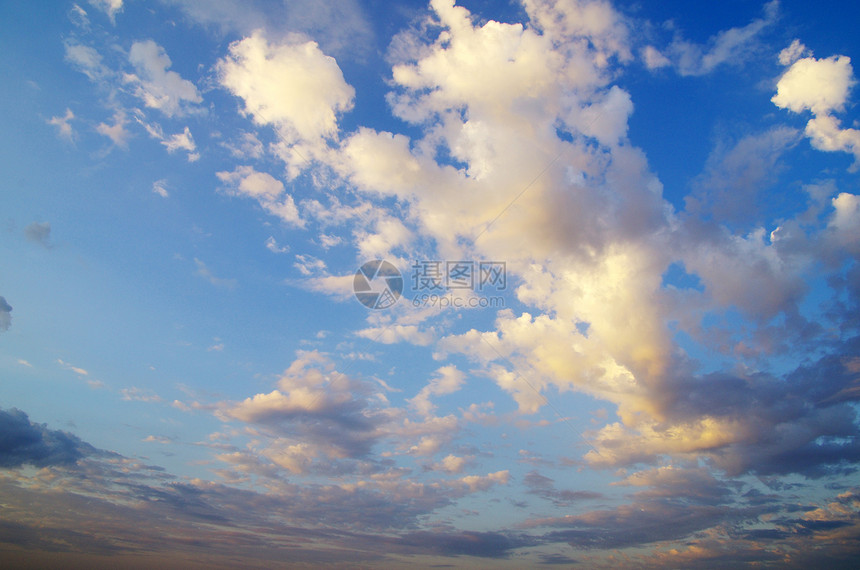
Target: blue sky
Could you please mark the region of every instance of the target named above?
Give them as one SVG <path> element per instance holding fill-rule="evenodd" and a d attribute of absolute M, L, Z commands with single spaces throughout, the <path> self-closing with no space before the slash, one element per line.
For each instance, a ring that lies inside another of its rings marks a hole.
<path fill-rule="evenodd" d="M 2 217 L 0 231 L 0 492 L 3 558 L 22 564 L 393 567 L 456 566 L 706 567 L 751 564 L 852 567 L 860 553 L 858 402 L 860 398 L 860 219 L 857 6 L 847 2 L 620 2 L 549 0 L 451 2 L 84 0 L 46 3 L 6 2 L 0 8 Z M 373 294 L 355 295 L 356 282 Z"/>

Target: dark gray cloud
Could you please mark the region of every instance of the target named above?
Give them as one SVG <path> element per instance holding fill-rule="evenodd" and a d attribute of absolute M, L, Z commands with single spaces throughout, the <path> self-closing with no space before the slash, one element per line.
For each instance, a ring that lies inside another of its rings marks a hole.
<path fill-rule="evenodd" d="M 683 539 L 698 531 L 729 522 L 738 522 L 749 516 L 737 510 L 724 507 L 705 506 L 663 502 L 630 503 L 609 511 L 595 511 L 578 516 L 559 519 L 555 524 L 568 527 L 564 530 L 553 531 L 542 537 L 549 542 L 566 542 L 575 547 L 587 549 L 612 549 L 634 547 L 655 543 Z"/>
<path fill-rule="evenodd" d="M 49 222 L 34 222 L 25 227 L 24 232 L 25 237 L 30 241 L 48 248 L 50 247 L 49 238 L 50 240 L 51 227 Z"/>
<path fill-rule="evenodd" d="M 526 475 L 523 482 L 528 488 L 530 493 L 551 501 L 555 504 L 561 506 L 569 505 L 574 503 L 592 499 L 597 499 L 604 496 L 600 493 L 589 491 L 560 490 L 555 487 L 554 480 L 542 475 L 535 470 L 533 470 Z"/>
<path fill-rule="evenodd" d="M 460 556 L 465 555 L 486 558 L 507 558 L 515 549 L 538 544 L 537 540 L 522 534 L 495 532 L 422 532 L 406 533 L 391 541 L 391 546 L 397 551 L 403 551 L 411 553 L 423 553 L 450 556 Z"/>
<path fill-rule="evenodd" d="M 705 416 L 733 420 L 744 425 L 744 438 L 709 454 L 713 464 L 732 476 L 748 473 L 760 475 L 780 475 L 796 473 L 813 478 L 855 471 L 860 458 L 860 428 L 857 423 L 856 402 L 860 401 L 860 337 L 855 337 L 837 347 L 832 354 L 802 366 L 781 378 L 759 373 L 744 378 L 723 374 L 715 374 L 679 381 L 673 392 L 672 417 L 681 422 Z"/>
<path fill-rule="evenodd" d="M 55 465 L 72 465 L 86 456 L 98 452 L 95 448 L 71 434 L 62 431 L 49 429 L 43 424 L 37 424 L 30 421 L 26 413 L 14 408 L 8 411 L 0 410 L 0 467 L 9 468 L 27 464 L 39 467 Z"/>
<path fill-rule="evenodd" d="M 12 319 L 11 314 L 12 308 L 3 296 L 0 296 L 0 331 L 4 331 L 8 330 L 11 325 L 11 321 Z"/>

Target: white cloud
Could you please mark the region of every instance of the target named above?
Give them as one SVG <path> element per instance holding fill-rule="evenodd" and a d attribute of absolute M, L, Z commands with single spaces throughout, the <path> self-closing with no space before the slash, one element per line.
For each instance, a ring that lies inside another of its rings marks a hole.
<path fill-rule="evenodd" d="M 57 363 L 64 368 L 72 371 L 80 376 L 88 376 L 89 372 L 82 368 L 74 366 L 66 362 L 61 359 L 57 359 Z"/>
<path fill-rule="evenodd" d="M 794 39 L 790 45 L 782 50 L 778 56 L 778 60 L 781 65 L 787 66 L 791 65 L 801 58 L 812 54 L 810 51 L 799 39 Z"/>
<path fill-rule="evenodd" d="M 185 150 L 188 154 L 188 161 L 193 162 L 199 159 L 199 153 L 196 153 L 197 148 L 189 128 L 186 126 L 183 132 L 172 135 L 160 142 L 167 148 L 168 153 L 172 153 L 178 150 Z"/>
<path fill-rule="evenodd" d="M 808 122 L 805 131 L 813 147 L 826 151 L 841 151 L 853 154 L 856 162 L 851 166 L 852 171 L 856 171 L 860 162 L 860 130 L 853 128 L 841 128 L 840 121 L 831 115 L 815 116 Z"/>
<path fill-rule="evenodd" d="M 853 76 L 853 69 L 849 58 L 845 56 L 833 56 L 825 59 L 816 59 L 812 57 L 803 58 L 794 62 L 777 83 L 777 92 L 772 99 L 773 103 L 779 107 L 798 113 L 808 110 L 819 116 L 830 112 L 843 110 L 849 91 L 856 82 Z"/>
<path fill-rule="evenodd" d="M 71 141 L 74 139 L 74 131 L 71 122 L 75 117 L 74 113 L 67 107 L 64 117 L 59 116 L 53 117 L 47 121 L 49 124 L 57 127 L 58 135 L 62 138 Z"/>
<path fill-rule="evenodd" d="M 113 24 L 115 21 L 115 15 L 123 10 L 123 0 L 89 0 L 89 3 L 106 14 Z"/>
<path fill-rule="evenodd" d="M 326 148 L 326 139 L 337 139 L 337 115 L 352 108 L 354 89 L 345 82 L 341 71 L 334 59 L 324 54 L 315 42 L 271 43 L 258 31 L 251 36 L 230 45 L 230 55 L 219 62 L 218 71 L 221 85 L 243 101 L 243 110 L 259 125 L 273 125 L 283 144 L 280 153 L 287 163 L 292 177 Z"/>
<path fill-rule="evenodd" d="M 649 45 L 642 49 L 642 57 L 648 69 L 652 70 L 666 67 L 671 65 L 671 61 L 656 48 L 653 46 Z"/>
<path fill-rule="evenodd" d="M 308 255 L 296 255 L 295 257 L 296 261 L 294 265 L 302 275 L 307 277 L 324 273 L 326 269 L 326 265 L 324 261 L 318 258 Z"/>
<path fill-rule="evenodd" d="M 280 246 L 272 235 L 268 237 L 265 243 L 267 249 L 274 253 L 285 253 L 289 251 L 289 246 Z"/>
<path fill-rule="evenodd" d="M 153 182 L 152 191 L 162 197 L 165 198 L 169 197 L 169 193 L 167 189 L 167 179 L 161 179 Z"/>
<path fill-rule="evenodd" d="M 65 46 L 65 59 L 71 63 L 83 73 L 91 80 L 95 81 L 101 79 L 106 75 L 107 71 L 102 62 L 102 57 L 94 48 L 71 42 L 67 42 Z"/>
<path fill-rule="evenodd" d="M 462 473 L 469 460 L 469 459 L 450 454 L 434 465 L 432 469 L 449 473 Z"/>
<path fill-rule="evenodd" d="M 129 132 L 125 127 L 127 122 L 125 113 L 122 111 L 117 111 L 113 117 L 114 124 L 112 125 L 103 122 L 96 126 L 96 131 L 100 134 L 109 138 L 117 146 L 123 148 L 129 147 L 127 141 L 130 136 Z"/>
<path fill-rule="evenodd" d="M 291 225 L 304 228 L 305 222 L 301 218 L 292 196 L 285 191 L 284 184 L 269 174 L 256 171 L 252 166 L 240 166 L 232 171 L 220 171 L 215 174 L 221 182 L 227 185 L 226 191 L 233 195 L 250 197 L 255 199 L 265 210 Z"/>
<path fill-rule="evenodd" d="M 125 74 L 125 81 L 135 86 L 136 95 L 142 99 L 147 107 L 158 109 L 167 116 L 183 115 L 193 108 L 193 104 L 200 103 L 202 99 L 195 85 L 182 77 L 176 71 L 168 71 L 172 64 L 164 49 L 152 40 L 134 42 L 129 53 L 129 60 L 138 74 Z"/>
<path fill-rule="evenodd" d="M 841 128 L 840 121 L 830 113 L 843 111 L 850 92 L 856 82 L 849 57 L 839 55 L 823 59 L 807 57 L 794 61 L 777 83 L 777 92 L 771 99 L 776 106 L 797 113 L 811 111 L 814 117 L 808 121 L 805 132 L 814 148 L 826 151 L 841 151 L 853 154 L 855 158 L 852 170 L 860 169 L 860 130 L 853 128 Z M 790 61 L 792 57 L 786 57 L 785 61 Z"/>
<path fill-rule="evenodd" d="M 436 340 L 436 332 L 432 329 L 427 329 L 423 330 L 416 325 L 410 325 L 392 324 L 380 327 L 371 327 L 357 331 L 355 335 L 385 344 L 392 344 L 402 342 L 406 342 L 421 346 L 428 346 Z M 350 276 L 350 287 L 354 277 Z"/>
<path fill-rule="evenodd" d="M 422 390 L 413 398 L 409 401 L 411 406 L 419 413 L 425 416 L 431 415 L 434 411 L 436 406 L 431 401 L 431 397 L 445 395 L 453 393 L 459 390 L 465 381 L 465 374 L 452 365 L 448 365 L 437 370 L 436 374 Z"/>

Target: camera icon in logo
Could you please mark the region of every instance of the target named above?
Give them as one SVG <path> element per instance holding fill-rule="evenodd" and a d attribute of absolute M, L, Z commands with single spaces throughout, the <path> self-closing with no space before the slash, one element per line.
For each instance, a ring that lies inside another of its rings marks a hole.
<path fill-rule="evenodd" d="M 356 271 L 353 284 L 354 293 L 359 302 L 371 309 L 387 309 L 396 303 L 402 294 L 403 290 L 403 278 L 398 268 L 388 261 L 382 260 L 373 260 L 365 263 Z"/>

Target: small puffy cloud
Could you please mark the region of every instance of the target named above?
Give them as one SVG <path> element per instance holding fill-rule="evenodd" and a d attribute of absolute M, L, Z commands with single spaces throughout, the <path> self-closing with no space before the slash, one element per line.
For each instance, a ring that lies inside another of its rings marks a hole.
<path fill-rule="evenodd" d="M 654 46 L 648 45 L 642 51 L 642 58 L 645 63 L 647 68 L 651 70 L 662 68 L 671 65 L 671 61 L 656 48 Z"/>
<path fill-rule="evenodd" d="M 259 172 L 250 166 L 240 166 L 231 171 L 220 171 L 216 173 L 217 178 L 225 185 L 227 193 L 237 196 L 246 196 L 256 199 L 265 210 L 291 225 L 303 227 L 305 223 L 301 218 L 292 195 L 286 192 L 283 183 L 267 173 Z"/>
<path fill-rule="evenodd" d="M 289 246 L 283 246 L 279 245 L 277 241 L 273 236 L 269 236 L 265 243 L 266 248 L 270 251 L 274 253 L 287 253 L 289 250 Z"/>
<path fill-rule="evenodd" d="M 10 312 L 14 309 L 8 303 L 4 297 L 0 296 L 0 331 L 4 331 L 8 330 L 11 325 L 12 317 Z"/>
<path fill-rule="evenodd" d="M 778 60 L 781 65 L 787 66 L 791 65 L 801 58 L 812 54 L 805 45 L 801 43 L 799 39 L 794 39 L 791 44 L 780 52 L 778 56 Z"/>
<path fill-rule="evenodd" d="M 838 55 L 823 59 L 807 57 L 795 60 L 777 83 L 777 93 L 770 99 L 776 106 L 797 113 L 811 111 L 814 117 L 808 121 L 805 132 L 814 148 L 826 151 L 841 151 L 853 154 L 855 158 L 852 170 L 860 169 L 860 130 L 853 128 L 841 128 L 840 121 L 830 113 L 843 111 L 849 93 L 856 82 L 850 60 L 847 56 Z M 792 51 L 792 57 L 780 58 L 789 62 L 802 45 Z"/>
<path fill-rule="evenodd" d="M 258 125 L 274 126 L 283 144 L 279 153 L 286 161 L 292 176 L 317 153 L 326 151 L 324 140 L 337 138 L 337 115 L 352 108 L 354 89 L 344 81 L 342 72 L 334 59 L 324 54 L 315 42 L 298 42 L 270 43 L 259 30 L 249 37 L 231 44 L 228 56 L 220 61 L 217 67 L 221 85 L 243 101 L 243 110 Z"/>
<path fill-rule="evenodd" d="M 49 222 L 33 222 L 24 228 L 24 234 L 27 240 L 47 248 L 50 248 L 50 240 L 51 226 Z"/>
<path fill-rule="evenodd" d="M 805 131 L 813 147 L 826 151 L 841 151 L 850 153 L 854 155 L 855 161 L 851 168 L 852 171 L 856 171 L 860 162 L 860 130 L 853 128 L 841 128 L 839 120 L 830 115 L 815 117 L 808 122 Z"/>
<path fill-rule="evenodd" d="M 322 53 L 315 42 L 296 44 L 270 44 L 260 32 L 230 45 L 230 56 L 219 63 L 221 84 L 244 102 L 244 111 L 250 115 L 258 125 L 273 124 L 281 129 L 294 140 L 335 136 L 337 129 L 336 113 L 350 109 L 355 90 L 344 82 L 342 73 L 334 59 Z"/>
<path fill-rule="evenodd" d="M 172 153 L 181 150 L 188 152 L 188 161 L 193 162 L 199 159 L 200 154 L 195 152 L 197 148 L 189 128 L 186 126 L 182 133 L 174 134 L 160 142 L 166 147 L 168 153 Z"/>
<path fill-rule="evenodd" d="M 167 189 L 167 179 L 160 179 L 152 183 L 152 189 L 153 193 L 157 194 L 162 197 L 165 198 L 169 197 L 169 193 Z"/>
<path fill-rule="evenodd" d="M 49 119 L 47 123 L 56 127 L 59 136 L 62 138 L 70 141 L 74 139 L 74 131 L 71 122 L 75 117 L 74 113 L 67 107 L 64 117 L 56 116 Z"/>
<path fill-rule="evenodd" d="M 117 111 L 113 117 L 113 126 L 103 122 L 95 126 L 98 133 L 111 139 L 116 146 L 123 148 L 128 148 L 127 140 L 131 134 L 125 127 L 127 121 L 125 113 L 121 111 Z"/>
<path fill-rule="evenodd" d="M 811 57 L 802 58 L 794 62 L 777 83 L 777 92 L 771 99 L 776 106 L 798 113 L 809 110 L 818 115 L 826 114 L 832 111 L 842 111 L 850 90 L 856 82 L 849 57 L 840 55 L 822 59 Z"/>
<path fill-rule="evenodd" d="M 450 394 L 459 390 L 465 381 L 465 375 L 453 365 L 448 365 L 437 370 L 436 374 L 422 390 L 413 398 L 410 401 L 411 406 L 422 415 L 428 416 L 432 414 L 435 409 L 435 405 L 431 402 L 430 397 Z"/>
<path fill-rule="evenodd" d="M 152 40 L 134 42 L 129 53 L 129 60 L 138 74 L 129 74 L 125 76 L 125 81 L 135 86 L 136 95 L 142 99 L 147 107 L 158 109 L 169 117 L 186 114 L 193 104 L 203 101 L 194 83 L 182 78 L 176 71 L 168 71 L 172 64 L 164 49 Z"/>
<path fill-rule="evenodd" d="M 449 454 L 440 461 L 433 465 L 433 470 L 441 471 L 449 473 L 462 473 L 465 467 L 469 463 L 469 458 L 461 457 L 451 454 Z"/>
<path fill-rule="evenodd" d="M 9 410 L 0 410 L 0 468 L 14 468 L 25 464 L 40 467 L 59 465 L 73 465 L 80 459 L 95 452 L 95 448 L 71 434 L 57 430 L 48 429 L 45 425 L 31 422 L 27 414 L 14 408 Z"/>

